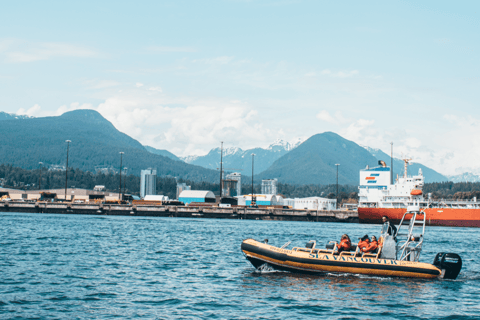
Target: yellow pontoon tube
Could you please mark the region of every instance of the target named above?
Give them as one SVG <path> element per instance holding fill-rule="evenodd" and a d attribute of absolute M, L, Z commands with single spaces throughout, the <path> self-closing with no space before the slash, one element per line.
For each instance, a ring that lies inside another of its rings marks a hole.
<path fill-rule="evenodd" d="M 425 213 L 412 211 L 406 213 L 395 235 L 388 235 L 389 222 L 383 227 L 381 237 L 384 244 L 377 253 L 362 254 L 358 249 L 351 251 L 344 251 L 338 254 L 336 243 L 332 245 L 327 245 L 326 249 L 317 249 L 315 241 L 309 241 L 305 247 L 296 247 L 292 249 L 286 249 L 289 243 L 280 248 L 248 238 L 242 242 L 241 249 L 245 256 L 256 269 L 266 264 L 277 270 L 312 273 L 347 273 L 393 277 L 433 278 L 456 279 L 462 267 L 462 261 L 459 255 L 452 253 L 438 253 L 433 264 L 418 262 L 422 245 L 425 224 L 421 225 L 421 221 L 425 222 Z M 407 224 L 403 224 L 405 216 L 413 215 Z M 408 232 L 402 233 L 405 228 L 401 226 L 408 226 Z M 419 228 L 422 233 L 414 234 Z"/>

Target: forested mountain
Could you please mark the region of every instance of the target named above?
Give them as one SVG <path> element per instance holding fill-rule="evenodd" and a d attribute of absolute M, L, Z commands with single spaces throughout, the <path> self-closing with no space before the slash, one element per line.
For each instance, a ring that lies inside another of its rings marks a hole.
<path fill-rule="evenodd" d="M 332 184 L 336 183 L 336 179 L 337 169 L 335 164 L 340 164 L 338 171 L 338 180 L 339 184 L 345 184 L 358 185 L 359 181 L 359 170 L 368 166 L 376 166 L 378 162 L 368 151 L 351 141 L 347 140 L 332 132 L 326 132 L 311 137 L 297 147 L 275 161 L 269 169 L 259 174 L 257 178 L 266 179 L 277 178 L 280 182 L 296 184 Z"/>
<path fill-rule="evenodd" d="M 21 115 L 11 114 L 4 112 L 0 112 L 0 121 L 5 120 L 25 119 L 28 119 L 32 117 L 30 117 L 25 115 Z"/>
<path fill-rule="evenodd" d="M 65 171 L 50 171 L 45 168 L 29 170 L 1 164 L 0 169 L 0 187 L 35 190 L 39 188 L 40 176 L 42 189 L 50 189 L 63 188 L 65 184 Z M 432 199 L 446 198 L 453 199 L 472 199 L 476 196 L 480 201 L 480 182 L 474 183 L 464 183 L 443 182 L 439 183 L 426 183 L 423 189 L 425 194 L 432 193 Z M 68 174 L 68 187 L 91 189 L 96 185 L 106 185 L 107 191 L 118 192 L 119 186 L 119 174 L 92 173 L 70 168 Z M 298 185 L 278 183 L 278 194 L 288 198 L 316 196 L 335 198 L 336 190 L 336 184 L 324 185 Z M 174 200 L 176 193 L 176 179 L 169 177 L 157 177 L 157 194 L 167 195 Z M 127 194 L 139 194 L 140 178 L 134 175 L 122 176 L 122 188 L 124 183 Z M 219 195 L 219 183 L 198 182 L 180 179 L 180 181 L 192 186 L 192 190 L 209 190 Z M 339 185 L 339 199 L 357 199 L 358 187 L 350 185 Z M 251 184 L 246 183 L 242 187 L 245 193 L 251 193 Z M 260 184 L 254 184 L 254 193 L 260 193 Z"/>
<path fill-rule="evenodd" d="M 480 176 L 469 172 L 465 172 L 465 173 L 457 175 L 454 175 L 448 176 L 448 180 L 456 183 L 459 182 L 480 182 Z"/>
<path fill-rule="evenodd" d="M 440 182 L 449 181 L 448 178 L 432 169 L 425 166 L 419 163 L 411 162 L 407 170 L 408 175 L 417 175 L 421 168 L 425 179 L 425 183 L 434 182 Z M 391 167 L 391 157 L 379 149 L 367 148 L 366 149 L 376 158 L 379 160 L 382 160 L 386 162 L 387 166 Z M 400 177 L 404 175 L 404 161 L 400 159 L 394 158 L 393 161 L 394 181 L 396 179 L 397 173 Z"/>
<path fill-rule="evenodd" d="M 0 163 L 9 164 L 27 169 L 39 167 L 39 161 L 45 166 L 57 165 L 65 167 L 67 146 L 66 140 L 71 140 L 69 151 L 69 167 L 77 168 L 94 172 L 96 167 L 120 167 L 120 152 L 124 152 L 123 157 L 123 167 L 128 167 L 128 172 L 135 175 L 140 175 L 140 170 L 150 168 L 157 168 L 157 175 L 162 176 L 166 175 L 199 181 L 215 182 L 219 176 L 215 171 L 173 160 L 164 156 L 148 152 L 139 142 L 125 134 L 120 132 L 108 121 L 97 112 L 92 110 L 75 110 L 56 117 L 31 118 L 25 119 L 5 120 L 0 122 Z"/>
<path fill-rule="evenodd" d="M 289 143 L 282 140 L 278 140 L 266 148 L 256 148 L 245 150 L 236 147 L 226 148 L 223 151 L 223 167 L 232 169 L 228 171 L 241 171 L 243 175 L 251 175 L 252 165 L 252 153 L 255 154 L 254 160 L 255 172 L 261 172 L 269 168 L 273 162 L 296 147 L 301 142 L 293 143 Z M 206 156 L 193 156 L 182 158 L 185 162 L 211 169 L 215 169 L 220 168 L 220 160 L 221 148 L 214 148 Z"/>

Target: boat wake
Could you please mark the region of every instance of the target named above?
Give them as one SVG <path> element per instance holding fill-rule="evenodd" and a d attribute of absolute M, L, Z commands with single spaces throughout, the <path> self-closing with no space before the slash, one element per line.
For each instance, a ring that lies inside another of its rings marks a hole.
<path fill-rule="evenodd" d="M 255 270 L 256 273 L 271 273 L 282 272 L 278 270 L 275 270 L 272 266 L 267 263 L 264 263 Z"/>

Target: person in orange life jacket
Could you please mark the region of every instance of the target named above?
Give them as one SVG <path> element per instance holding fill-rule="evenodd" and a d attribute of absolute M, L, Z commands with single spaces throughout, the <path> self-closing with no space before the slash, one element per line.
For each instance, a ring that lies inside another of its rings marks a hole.
<path fill-rule="evenodd" d="M 360 240 L 357 246 L 360 250 L 361 250 L 366 247 L 370 244 L 370 241 L 368 235 L 365 235 L 361 238 L 358 239 Z"/>
<path fill-rule="evenodd" d="M 376 237 L 374 236 L 372 236 L 372 240 L 371 241 L 367 247 L 361 249 L 363 253 L 371 252 L 375 251 L 378 247 L 378 243 Z"/>
<path fill-rule="evenodd" d="M 337 245 L 337 253 L 339 253 L 343 251 L 349 251 L 351 247 L 351 242 L 349 237 L 347 234 L 343 234 L 345 235 L 342 235 L 340 244 Z"/>

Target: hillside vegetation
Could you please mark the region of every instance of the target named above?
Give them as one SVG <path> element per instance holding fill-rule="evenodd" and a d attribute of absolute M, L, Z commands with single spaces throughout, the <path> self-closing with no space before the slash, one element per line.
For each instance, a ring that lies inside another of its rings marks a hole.
<path fill-rule="evenodd" d="M 125 134 L 120 132 L 108 121 L 97 112 L 92 110 L 77 110 L 69 112 L 57 117 L 51 117 L 9 120 L 1 121 L 0 130 L 0 163 L 9 164 L 27 169 L 34 169 L 39 167 L 39 162 L 43 162 L 45 166 L 56 165 L 65 166 L 67 145 L 65 140 L 71 140 L 69 155 L 69 167 L 94 172 L 96 167 L 112 167 L 118 170 L 120 166 L 120 157 L 119 152 L 124 152 L 123 159 L 123 167 L 127 167 L 129 173 L 140 176 L 140 170 L 151 167 L 156 169 L 159 176 L 167 176 L 179 177 L 196 181 L 215 181 L 218 176 L 215 171 L 187 164 L 182 161 L 176 161 L 167 157 L 149 152 L 137 141 Z"/>

